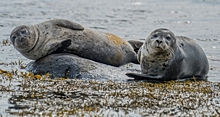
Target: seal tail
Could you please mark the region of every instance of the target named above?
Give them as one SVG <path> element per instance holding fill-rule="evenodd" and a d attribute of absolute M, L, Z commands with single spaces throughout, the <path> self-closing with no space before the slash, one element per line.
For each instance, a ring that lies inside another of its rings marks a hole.
<path fill-rule="evenodd" d="M 134 59 L 133 57 L 133 60 L 131 62 L 135 64 L 140 64 L 137 58 L 137 57 L 136 55 Z"/>
<path fill-rule="evenodd" d="M 143 42 L 134 40 L 130 40 L 128 41 L 127 41 L 132 47 L 135 52 L 138 53 L 138 51 L 143 44 Z"/>
<path fill-rule="evenodd" d="M 133 49 L 136 55 L 135 56 L 132 60 L 131 62 L 137 64 L 139 64 L 139 62 L 137 58 L 137 54 L 139 50 L 143 44 L 143 42 L 134 40 L 130 40 L 128 41 L 127 41 L 131 46 Z"/>

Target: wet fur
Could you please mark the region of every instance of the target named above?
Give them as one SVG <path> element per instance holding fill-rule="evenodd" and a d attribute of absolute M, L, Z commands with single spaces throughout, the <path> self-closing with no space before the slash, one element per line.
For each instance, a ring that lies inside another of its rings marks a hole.
<path fill-rule="evenodd" d="M 170 44 L 170 48 L 165 50 L 158 50 L 158 51 L 149 46 L 149 43 L 143 43 L 146 45 L 143 45 L 139 51 L 139 55 L 138 53 L 139 58 L 138 59 L 141 65 L 142 70 L 142 74 L 131 73 L 127 73 L 127 76 L 132 77 L 133 77 L 137 80 L 147 80 L 159 82 L 164 81 L 183 79 L 190 79 L 194 78 L 199 79 L 206 79 L 209 70 L 209 66 L 207 58 L 202 48 L 191 39 L 186 37 L 180 36 L 174 36 L 175 42 Z M 161 31 L 165 30 L 165 31 L 169 32 L 169 30 L 165 29 L 159 29 L 153 32 Z M 148 42 L 150 38 L 148 37 L 145 42 Z"/>
<path fill-rule="evenodd" d="M 20 26 L 16 28 L 12 31 L 10 39 L 15 47 L 21 54 L 30 59 L 35 60 L 39 59 L 53 53 L 69 53 L 77 55 L 81 57 L 90 59 L 99 62 L 115 66 L 120 66 L 131 62 L 138 63 L 137 60 L 135 51 L 129 43 L 114 34 L 102 32 L 94 29 L 84 27 L 79 24 L 67 20 L 59 19 L 55 20 L 50 20 L 36 25 L 24 26 Z M 31 34 L 27 36 L 21 34 L 21 30 L 25 28 Z M 24 46 L 16 46 L 16 43 L 22 43 L 19 45 L 26 45 Z"/>

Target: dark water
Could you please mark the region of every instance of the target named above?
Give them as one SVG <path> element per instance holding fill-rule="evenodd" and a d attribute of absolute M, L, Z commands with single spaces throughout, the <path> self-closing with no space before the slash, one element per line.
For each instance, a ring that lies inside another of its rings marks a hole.
<path fill-rule="evenodd" d="M 24 65 L 30 61 L 18 53 L 13 47 L 13 46 L 6 42 L 9 38 L 10 33 L 16 26 L 24 24 L 36 24 L 50 19 L 61 18 L 70 20 L 81 24 L 84 26 L 92 27 L 104 31 L 114 33 L 127 40 L 134 39 L 138 39 L 142 40 L 145 38 L 154 30 L 162 27 L 167 28 L 174 32 L 176 35 L 180 35 L 190 37 L 196 40 L 199 45 L 203 48 L 208 58 L 210 64 L 209 81 L 216 82 L 220 81 L 219 74 L 220 76 L 220 45 L 219 47 L 220 41 L 220 0 L 165 0 L 122 0 L 97 0 L 93 1 L 89 0 L 41 0 L 42 1 L 34 0 L 12 0 L 4 1 L 2 0 L 0 6 L 0 69 L 7 70 L 17 69 L 21 71 L 20 68 L 19 62 L 21 60 Z M 10 97 L 11 93 L 3 92 L 0 101 L 0 112 L 4 112 L 8 105 L 7 99 Z M 5 82 L 1 81 L 2 86 L 13 88 L 17 88 L 10 85 L 7 81 Z M 16 81 L 12 83 L 16 85 Z"/>

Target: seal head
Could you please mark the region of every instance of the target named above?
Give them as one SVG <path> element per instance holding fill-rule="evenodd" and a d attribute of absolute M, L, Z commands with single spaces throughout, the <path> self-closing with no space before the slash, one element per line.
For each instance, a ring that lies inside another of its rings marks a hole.
<path fill-rule="evenodd" d="M 37 32 L 35 28 L 31 26 L 27 26 L 23 25 L 18 27 L 13 30 L 10 36 L 10 39 L 12 43 L 17 50 L 21 52 L 26 52 L 32 50 L 36 44 L 38 40 L 37 36 L 38 38 Z"/>
<path fill-rule="evenodd" d="M 170 48 L 174 47 L 174 46 L 176 42 L 175 35 L 173 33 L 166 29 L 159 29 L 161 30 L 157 30 L 153 31 L 146 41 L 146 44 L 152 48 L 151 50 L 154 50 L 155 52 L 160 51 L 165 51 Z"/>

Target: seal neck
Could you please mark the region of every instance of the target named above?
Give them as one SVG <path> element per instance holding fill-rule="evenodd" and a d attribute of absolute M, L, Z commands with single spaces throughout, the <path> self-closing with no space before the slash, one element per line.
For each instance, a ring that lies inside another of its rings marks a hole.
<path fill-rule="evenodd" d="M 33 47 L 29 50 L 27 51 L 29 52 L 33 50 L 33 48 L 34 50 L 38 42 L 39 38 L 39 29 L 35 26 L 31 27 L 33 28 L 33 32 L 31 33 L 35 36 L 33 36 L 34 40 L 33 38 L 34 42 Z"/>

